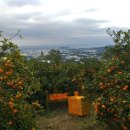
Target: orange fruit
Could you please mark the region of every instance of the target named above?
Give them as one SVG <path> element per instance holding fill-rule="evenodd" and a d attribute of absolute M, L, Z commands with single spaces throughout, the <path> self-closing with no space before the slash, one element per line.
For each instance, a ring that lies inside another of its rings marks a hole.
<path fill-rule="evenodd" d="M 4 75 L 8 76 L 12 74 L 12 73 L 13 72 L 9 71 L 4 73 L 6 74 Z"/>
<path fill-rule="evenodd" d="M 102 86 L 104 84 L 102 82 L 98 85 Z"/>
<path fill-rule="evenodd" d="M 19 81 L 18 84 L 20 86 L 24 83 L 21 81 Z"/>
<path fill-rule="evenodd" d="M 6 80 L 7 78 L 7 76 L 3 76 L 3 79 Z"/>
<path fill-rule="evenodd" d="M 7 83 L 8 86 L 13 86 L 13 81 L 10 81 L 8 82 Z"/>
<path fill-rule="evenodd" d="M 101 97 L 97 99 L 99 100 L 100 102 L 102 98 Z"/>
<path fill-rule="evenodd" d="M 123 73 L 120 71 L 117 73 L 121 75 Z"/>
<path fill-rule="evenodd" d="M 104 105 L 101 106 L 103 107 L 101 108 L 106 109 L 106 106 Z"/>
<path fill-rule="evenodd" d="M 12 103 L 11 101 L 7 104 L 12 105 L 13 105 L 13 101 Z"/>
<path fill-rule="evenodd" d="M 128 130 L 126 126 L 121 127 L 124 129 L 122 130 Z"/>
<path fill-rule="evenodd" d="M 123 88 L 124 91 L 128 90 L 129 86 L 128 88 L 128 85 L 125 85 Z"/>
<path fill-rule="evenodd" d="M 13 108 L 14 107 L 14 103 L 10 101 L 9 103 L 8 103 L 10 108 Z"/>
<path fill-rule="evenodd" d="M 2 77 L 0 77 L 0 81 L 1 81 L 5 78 Z"/>
<path fill-rule="evenodd" d="M 113 102 L 115 100 L 112 98 L 109 100 Z"/>
<path fill-rule="evenodd" d="M 121 64 L 125 64 L 125 61 L 121 61 Z"/>
<path fill-rule="evenodd" d="M 108 69 L 107 72 L 110 73 L 111 71 L 111 69 Z"/>
<path fill-rule="evenodd" d="M 1 67 L 0 69 L 0 73 L 3 73 L 4 71 Z"/>
<path fill-rule="evenodd" d="M 15 98 L 17 99 L 21 98 L 22 94 L 20 93 L 16 95 Z"/>
<path fill-rule="evenodd" d="M 13 123 L 14 122 L 10 121 L 9 120 L 8 125 L 12 125 Z"/>
<path fill-rule="evenodd" d="M 17 113 L 18 111 L 19 110 L 15 109 L 14 108 L 13 113 Z"/>
<path fill-rule="evenodd" d="M 19 99 L 19 95 L 16 95 L 15 98 L 18 99 Z"/>

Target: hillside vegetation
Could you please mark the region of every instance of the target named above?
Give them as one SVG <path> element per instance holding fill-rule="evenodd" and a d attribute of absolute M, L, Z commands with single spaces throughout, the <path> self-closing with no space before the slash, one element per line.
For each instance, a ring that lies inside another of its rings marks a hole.
<path fill-rule="evenodd" d="M 129 130 L 130 126 L 130 63 L 130 30 L 126 31 L 120 31 L 116 32 L 108 29 L 108 33 L 112 38 L 115 44 L 113 47 L 108 47 L 100 60 L 95 58 L 86 58 L 82 59 L 78 62 L 71 60 L 63 61 L 61 57 L 59 50 L 51 50 L 47 56 L 42 53 L 39 57 L 30 59 L 26 57 L 21 55 L 18 46 L 14 45 L 9 39 L 5 38 L 1 35 L 0 48 L 0 126 L 1 130 L 31 130 L 40 129 L 37 127 L 43 127 L 43 130 L 60 129 L 62 130 L 55 121 L 59 122 L 60 118 L 64 123 L 65 127 L 69 130 L 69 127 L 72 129 L 77 130 L 89 129 L 89 125 L 92 129 L 97 130 L 102 128 L 105 130 L 107 125 L 108 129 Z M 78 91 L 80 95 L 84 96 L 86 101 L 90 103 L 92 107 L 92 112 L 89 116 L 84 118 L 80 117 L 72 117 L 66 114 L 68 113 L 63 111 L 62 112 L 52 111 L 52 107 L 53 108 L 57 107 L 50 102 L 49 98 L 49 94 L 62 93 L 67 93 L 68 96 L 74 96 L 74 91 Z M 48 116 L 47 111 L 50 111 L 49 114 L 53 114 L 56 116 Z M 69 122 L 71 120 L 72 125 L 74 127 L 69 126 Z M 52 127 L 46 125 L 51 123 Z M 54 118 L 58 117 L 58 121 Z M 46 127 L 41 126 L 45 125 Z M 61 117 L 65 117 L 64 119 Z"/>

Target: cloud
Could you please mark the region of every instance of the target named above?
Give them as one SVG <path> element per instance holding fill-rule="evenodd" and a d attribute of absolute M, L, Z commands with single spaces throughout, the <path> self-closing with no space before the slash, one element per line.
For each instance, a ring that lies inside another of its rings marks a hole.
<path fill-rule="evenodd" d="M 18 43 L 20 45 L 41 45 L 45 46 L 50 45 L 55 46 L 53 45 L 60 46 L 65 46 L 63 45 L 70 46 L 70 45 L 73 46 L 85 45 L 86 47 L 88 46 L 99 45 L 101 46 L 105 44 L 111 44 L 111 42 L 106 42 L 109 41 L 110 41 L 110 37 L 106 34 L 106 29 L 102 29 L 98 28 L 98 24 L 100 24 L 100 22 L 105 22 L 103 21 L 97 21 L 89 19 L 78 19 L 78 20 L 71 22 L 67 23 L 67 24 L 64 22 L 52 22 L 35 24 L 33 23 L 22 23 L 22 21 L 20 21 L 17 23 L 14 21 L 13 25 L 12 23 L 10 24 L 14 26 L 10 26 L 3 30 L 11 30 L 13 31 L 9 33 L 16 32 L 17 32 L 17 29 L 21 29 L 22 30 L 21 34 L 23 38 L 22 40 L 18 38 L 15 38 L 14 41 Z M 23 29 L 19 28 L 18 27 L 22 27 L 23 25 Z M 15 29 L 15 25 L 19 26 L 17 27 Z"/>
<path fill-rule="evenodd" d="M 14 14 L 10 16 L 8 15 L 3 15 L 3 19 L 0 19 L 1 27 L 1 28 L 6 34 L 8 36 L 13 33 L 17 32 L 18 29 L 22 30 L 21 34 L 23 38 L 22 40 L 16 37 L 13 41 L 19 45 L 35 45 L 35 46 L 39 45 L 43 45 L 45 46 L 50 45 L 54 46 L 55 45 L 62 46 L 66 45 L 67 46 L 73 46 L 86 45 L 90 46 L 95 45 L 97 46 L 98 44 L 103 45 L 105 44 L 105 39 L 109 39 L 107 34 L 106 36 L 106 29 L 101 29 L 99 28 L 100 24 L 109 22 L 110 21 L 102 20 L 95 20 L 87 18 L 83 18 L 81 17 L 74 19 L 71 21 L 65 21 L 60 19 L 54 20 L 56 18 L 62 16 L 62 17 L 70 15 L 69 10 L 67 11 L 63 11 L 57 14 L 50 16 L 52 15 L 45 15 L 41 12 L 32 12 L 28 13 Z"/>
<path fill-rule="evenodd" d="M 89 8 L 91 9 L 86 10 L 86 12 L 94 12 L 98 9 L 94 8 Z"/>
<path fill-rule="evenodd" d="M 113 29 L 120 28 L 129 28 L 130 19 L 128 17 L 128 13 L 130 9 L 128 6 L 128 0 L 124 1 L 114 0 L 86 0 L 83 1 L 79 0 L 0 0 L 0 30 L 3 30 L 7 36 L 18 31 L 16 30 L 22 30 L 21 34 L 23 38 L 22 40 L 15 38 L 14 41 L 19 45 L 60 45 L 58 46 L 67 45 L 97 45 L 99 44 L 104 45 L 112 43 L 111 39 L 106 32 L 108 27 L 112 27 Z M 119 6 L 115 6 L 117 2 Z"/>
<path fill-rule="evenodd" d="M 9 6 L 20 6 L 31 5 L 35 5 L 40 4 L 40 0 L 6 0 L 4 1 L 6 5 L 7 4 Z"/>

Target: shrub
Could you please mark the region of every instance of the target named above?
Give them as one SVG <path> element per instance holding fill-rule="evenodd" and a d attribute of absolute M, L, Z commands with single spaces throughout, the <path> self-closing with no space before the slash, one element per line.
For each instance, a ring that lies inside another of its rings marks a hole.
<path fill-rule="evenodd" d="M 8 40 L 8 39 L 5 38 L 1 40 L 0 45 L 0 54 L 1 52 L 0 59 L 0 129 L 3 130 L 29 130 L 33 128 L 31 127 L 35 127 L 35 113 L 36 107 L 40 107 L 38 103 L 32 103 L 27 100 L 31 94 L 35 92 L 38 87 L 38 81 L 34 78 L 33 73 L 30 69 L 27 61 L 25 57 L 21 56 L 18 47 Z"/>
<path fill-rule="evenodd" d="M 116 44 L 112 49 L 114 51 L 113 54 L 112 58 L 109 60 L 104 60 L 100 70 L 96 76 L 95 81 L 95 85 L 97 85 L 98 93 L 98 98 L 96 101 L 95 106 L 95 110 L 97 113 L 97 118 L 100 122 L 104 122 L 108 124 L 109 124 L 110 127 L 114 127 L 118 129 L 128 130 L 130 126 L 129 127 L 130 121 L 130 63 L 130 29 L 128 32 L 118 31 L 119 32 L 112 31 L 114 32 L 109 32 L 113 39 Z"/>

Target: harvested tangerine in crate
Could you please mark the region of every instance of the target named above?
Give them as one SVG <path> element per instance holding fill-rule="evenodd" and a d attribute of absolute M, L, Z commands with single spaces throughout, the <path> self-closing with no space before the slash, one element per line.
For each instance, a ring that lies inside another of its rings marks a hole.
<path fill-rule="evenodd" d="M 79 96 L 79 95 L 78 91 L 74 91 L 74 96 Z"/>
<path fill-rule="evenodd" d="M 52 101 L 63 100 L 67 100 L 68 96 L 67 98 L 67 93 L 58 93 L 56 94 L 49 94 L 49 100 Z"/>
<path fill-rule="evenodd" d="M 81 96 L 71 96 L 69 97 L 68 98 L 68 108 L 69 114 L 83 116 L 88 115 L 90 112 L 90 103 L 86 102 L 83 101 L 83 98 L 85 97 Z"/>
<path fill-rule="evenodd" d="M 56 94 L 49 94 L 49 100 L 51 101 L 55 101 L 56 99 Z"/>

